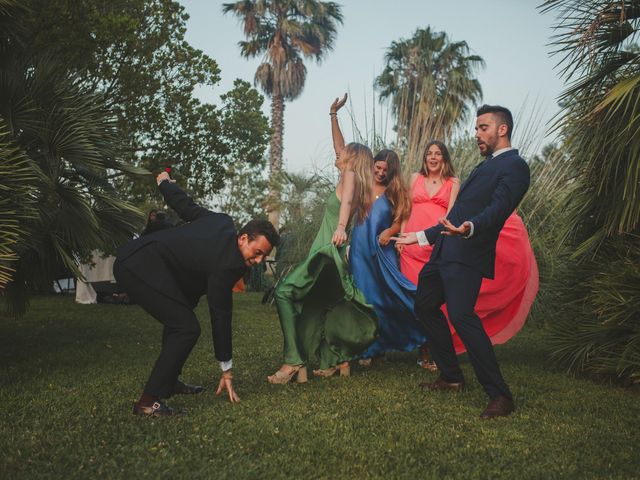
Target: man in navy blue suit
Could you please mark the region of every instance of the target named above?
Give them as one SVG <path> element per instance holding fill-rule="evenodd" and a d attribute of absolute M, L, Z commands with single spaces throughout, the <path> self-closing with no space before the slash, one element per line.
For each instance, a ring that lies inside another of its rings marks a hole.
<path fill-rule="evenodd" d="M 427 332 L 430 351 L 441 373 L 436 382 L 420 384 L 427 391 L 461 391 L 464 387 L 464 380 L 454 348 L 447 321 L 440 308 L 446 302 L 450 320 L 466 348 L 477 378 L 490 398 L 490 402 L 480 416 L 485 419 L 508 415 L 515 410 L 512 394 L 502 376 L 491 342 L 474 310 L 483 277 L 494 279 L 495 253 L 498 236 L 506 220 L 517 207 L 529 187 L 530 177 L 528 165 L 511 146 L 513 119 L 510 111 L 504 107 L 484 105 L 477 111 L 476 138 L 480 152 L 486 159 L 475 168 L 461 187 L 456 202 L 446 218 L 441 218 L 439 224 L 423 231 L 406 233 L 395 241 L 401 244 L 433 245 L 433 251 L 429 261 L 420 272 L 415 303 L 415 313 L 424 324 Z"/>

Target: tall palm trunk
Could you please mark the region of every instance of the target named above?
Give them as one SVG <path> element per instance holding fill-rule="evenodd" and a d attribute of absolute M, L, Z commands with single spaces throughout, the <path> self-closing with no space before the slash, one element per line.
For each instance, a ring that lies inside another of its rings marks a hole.
<path fill-rule="evenodd" d="M 277 228 L 279 227 L 280 213 L 279 202 L 281 189 L 280 187 L 282 167 L 283 141 L 284 117 L 284 99 L 282 94 L 273 92 L 272 99 L 271 118 L 273 131 L 270 144 L 270 177 L 269 188 L 268 217 L 269 221 Z"/>

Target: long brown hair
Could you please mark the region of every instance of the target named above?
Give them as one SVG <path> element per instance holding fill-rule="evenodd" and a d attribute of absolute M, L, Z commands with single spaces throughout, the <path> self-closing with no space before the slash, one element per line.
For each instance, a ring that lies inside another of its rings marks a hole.
<path fill-rule="evenodd" d="M 426 161 L 427 153 L 430 147 L 434 145 L 438 147 L 441 151 L 443 160 L 440 174 L 445 180 L 452 177 L 455 177 L 455 173 L 454 168 L 452 164 L 450 155 L 448 150 L 445 144 L 437 140 L 431 140 L 426 146 L 422 159 L 422 164 L 421 169 L 419 173 L 426 177 L 428 176 L 428 172 L 426 168 Z"/>
<path fill-rule="evenodd" d="M 348 170 L 352 170 L 355 174 L 354 200 L 353 205 L 355 209 L 355 214 L 357 222 L 362 222 L 368 215 L 372 203 L 371 198 L 371 188 L 373 181 L 373 175 L 372 171 L 373 157 L 371 150 L 367 146 L 354 142 L 347 144 L 345 148 L 348 154 L 352 155 L 350 163 L 347 167 Z"/>
<path fill-rule="evenodd" d="M 399 157 L 393 150 L 383 149 L 373 159 L 374 164 L 379 161 L 384 161 L 387 165 L 387 175 L 385 180 L 386 186 L 385 194 L 387 198 L 393 206 L 393 222 L 401 222 L 410 216 L 411 208 L 411 202 L 406 187 L 402 178 Z"/>

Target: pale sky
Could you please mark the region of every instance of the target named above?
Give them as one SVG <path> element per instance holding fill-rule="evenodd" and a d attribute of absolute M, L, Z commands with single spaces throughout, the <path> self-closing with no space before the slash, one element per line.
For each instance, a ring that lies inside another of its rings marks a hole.
<path fill-rule="evenodd" d="M 384 53 L 393 41 L 410 38 L 418 27 L 447 32 L 451 41 L 466 41 L 472 52 L 485 59 L 486 67 L 478 76 L 483 89 L 483 103 L 500 104 L 510 108 L 515 116 L 532 117 L 534 103 L 542 122 L 537 129 L 541 144 L 549 140 L 544 138 L 547 123 L 558 110 L 556 100 L 564 85 L 554 67 L 559 59 L 549 55 L 554 19 L 550 14 L 541 15 L 536 8 L 543 0 L 438 0 L 340 0 L 345 23 L 339 29 L 334 48 L 320 65 L 306 60 L 308 72 L 304 91 L 297 99 L 285 105 L 284 155 L 285 167 L 293 171 L 300 171 L 327 165 L 333 161 L 328 107 L 336 96 L 350 91 L 353 104 L 353 114 L 360 131 L 365 129 L 375 103 L 377 115 L 381 111 L 373 89 L 373 80 L 384 68 Z M 231 89 L 234 79 L 239 78 L 252 82 L 260 57 L 248 60 L 240 56 L 237 42 L 243 39 L 242 26 L 234 16 L 222 14 L 222 0 L 180 0 L 189 15 L 186 38 L 189 43 L 215 59 L 221 70 L 221 82 L 213 88 L 199 89 L 197 95 L 203 101 L 219 105 L 219 96 Z M 349 113 L 341 111 L 340 118 L 346 140 L 353 140 Z M 270 118 L 270 100 L 265 98 L 264 112 Z M 392 140 L 390 124 L 387 139 Z"/>

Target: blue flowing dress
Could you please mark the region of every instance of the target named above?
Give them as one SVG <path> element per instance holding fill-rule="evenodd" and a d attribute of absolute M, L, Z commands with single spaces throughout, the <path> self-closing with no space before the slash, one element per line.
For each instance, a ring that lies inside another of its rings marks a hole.
<path fill-rule="evenodd" d="M 377 316 L 379 337 L 360 357 L 369 358 L 388 351 L 411 351 L 421 346 L 427 340 L 424 329 L 417 319 L 413 311 L 416 288 L 400 271 L 396 252 L 392 241 L 383 248 L 378 242 L 378 237 L 381 232 L 391 226 L 393 219 L 393 207 L 384 193 L 373 204 L 367 219 L 353 227 L 349 260 L 349 265 L 356 287 L 363 293 L 367 303 L 373 306 Z"/>

